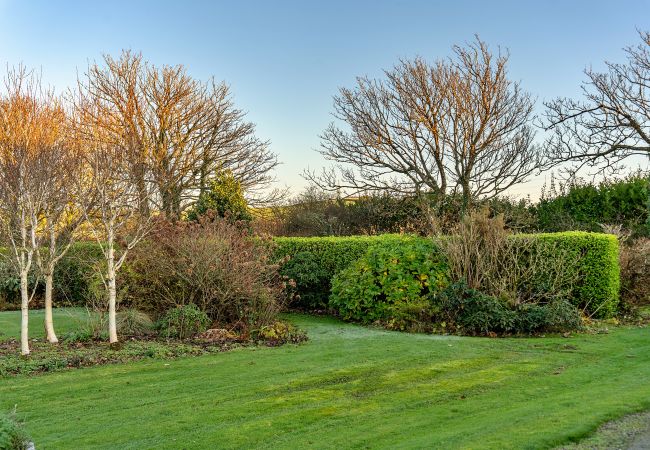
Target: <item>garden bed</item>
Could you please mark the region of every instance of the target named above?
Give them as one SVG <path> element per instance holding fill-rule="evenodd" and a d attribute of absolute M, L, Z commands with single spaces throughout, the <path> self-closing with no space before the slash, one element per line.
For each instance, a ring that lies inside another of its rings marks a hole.
<path fill-rule="evenodd" d="M 31 342 L 32 353 L 28 357 L 20 356 L 20 342 L 14 338 L 0 343 L 0 378 L 21 375 L 33 375 L 70 369 L 120 363 L 126 363 L 146 359 L 170 359 L 199 356 L 227 351 L 238 347 L 265 346 L 278 346 L 287 343 L 300 343 L 308 339 L 303 332 L 295 331 L 285 339 L 243 340 L 236 336 L 230 336 L 220 333 L 210 338 L 182 340 L 167 340 L 148 338 L 127 338 L 122 342 L 113 345 L 103 341 L 75 342 L 64 342 L 54 345 L 37 339 Z"/>

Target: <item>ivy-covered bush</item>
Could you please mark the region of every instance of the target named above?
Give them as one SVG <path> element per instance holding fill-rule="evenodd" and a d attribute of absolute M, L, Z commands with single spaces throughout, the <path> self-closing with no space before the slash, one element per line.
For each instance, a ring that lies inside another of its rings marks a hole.
<path fill-rule="evenodd" d="M 231 171 L 227 170 L 218 170 L 211 181 L 208 189 L 200 193 L 198 200 L 188 212 L 187 219 L 195 221 L 208 211 L 214 211 L 219 217 L 223 217 L 227 216 L 234 221 L 250 221 L 252 218 L 243 192 L 243 188 L 240 181 L 237 180 Z"/>
<path fill-rule="evenodd" d="M 344 319 L 358 321 L 363 323 L 395 321 L 397 311 L 400 317 L 399 321 L 392 324 L 396 328 L 405 329 L 420 321 L 417 312 L 421 305 L 426 304 L 428 298 L 447 284 L 447 267 L 444 256 L 431 240 L 410 236 L 394 236 L 385 239 L 370 247 L 362 257 L 335 276 L 332 282 L 332 292 L 329 303 Z M 410 315 L 406 312 L 415 305 L 415 309 Z"/>

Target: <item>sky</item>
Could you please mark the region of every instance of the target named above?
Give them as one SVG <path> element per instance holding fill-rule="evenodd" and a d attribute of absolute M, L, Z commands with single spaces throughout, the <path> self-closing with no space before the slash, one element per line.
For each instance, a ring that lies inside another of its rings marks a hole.
<path fill-rule="evenodd" d="M 0 66 L 23 64 L 41 71 L 44 82 L 61 92 L 73 85 L 79 73 L 83 73 L 89 62 L 101 59 L 103 53 L 118 55 L 123 48 L 138 51 L 152 64 L 183 64 L 192 76 L 204 80 L 213 76 L 230 84 L 236 106 L 246 111 L 248 119 L 257 125 L 257 136 L 270 141 L 282 164 L 275 173 L 281 185 L 288 185 L 296 193 L 307 184 L 300 174 L 307 168 L 318 169 L 329 164 L 317 153 L 322 132 L 332 120 L 332 98 L 340 87 L 352 87 L 357 76 L 380 77 L 401 58 L 422 57 L 429 61 L 449 56 L 453 45 L 471 41 L 476 33 L 493 48 L 499 46 L 510 51 L 510 77 L 537 98 L 536 113 L 542 112 L 542 102 L 558 96 L 579 97 L 584 68 L 602 69 L 604 60 L 623 61 L 622 47 L 638 43 L 637 29 L 650 30 L 650 0 L 478 1 L 388 1 L 384 0 L 268 1 L 48 1 L 0 0 Z M 548 173 L 512 190 L 513 195 L 537 195 Z"/>

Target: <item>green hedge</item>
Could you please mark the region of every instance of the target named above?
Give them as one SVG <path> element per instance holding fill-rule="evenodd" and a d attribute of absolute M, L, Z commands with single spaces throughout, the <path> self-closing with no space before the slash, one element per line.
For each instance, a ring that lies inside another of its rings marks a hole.
<path fill-rule="evenodd" d="M 331 286 L 331 281 L 335 275 L 365 254 L 370 246 L 383 240 L 388 239 L 393 235 L 383 235 L 381 236 L 320 237 L 280 237 L 273 239 L 276 245 L 275 258 L 279 261 L 287 258 L 291 258 L 281 266 L 281 273 L 294 279 L 297 284 L 297 292 L 301 299 L 297 304 L 302 307 L 315 308 L 326 306 Z"/>
<path fill-rule="evenodd" d="M 571 300 L 574 305 L 596 318 L 609 318 L 616 314 L 619 300 L 620 278 L 619 247 L 617 238 L 613 235 L 598 233 L 572 231 L 568 232 L 515 235 L 515 239 L 522 239 L 533 238 L 539 243 L 537 247 L 539 251 L 545 252 L 545 256 L 549 258 L 557 258 L 558 252 L 571 263 L 577 263 L 567 265 L 574 267 L 577 272 L 575 277 L 578 281 L 573 286 Z"/>
<path fill-rule="evenodd" d="M 536 239 L 535 249 L 548 258 L 568 258 L 566 266 L 574 268 L 578 282 L 572 287 L 572 303 L 590 315 L 599 318 L 607 318 L 613 316 L 617 309 L 620 283 L 620 272 L 618 260 L 618 243 L 615 236 L 597 233 L 583 232 L 564 232 L 560 233 L 528 234 L 515 235 L 514 239 Z M 301 279 L 297 279 L 298 294 L 303 298 L 318 298 L 322 301 L 327 298 L 333 277 L 364 255 L 371 246 L 385 242 L 393 242 L 397 239 L 429 241 L 425 238 L 391 235 L 384 235 L 373 237 L 347 237 L 275 238 L 278 245 L 276 252 L 278 258 L 300 254 L 301 260 L 307 260 L 306 255 L 311 255 L 312 268 L 322 268 L 319 272 L 320 283 L 301 283 Z M 292 271 L 284 269 L 290 266 L 290 262 L 284 264 L 281 270 L 288 276 Z M 314 289 L 316 285 L 316 291 L 305 291 L 304 287 Z M 307 307 L 314 306 L 306 303 L 300 305 Z M 314 274 L 312 270 L 303 275 Z"/>

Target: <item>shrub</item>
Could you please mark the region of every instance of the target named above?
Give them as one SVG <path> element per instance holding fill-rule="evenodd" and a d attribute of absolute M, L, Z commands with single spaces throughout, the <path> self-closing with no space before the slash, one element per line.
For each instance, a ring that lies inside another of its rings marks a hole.
<path fill-rule="evenodd" d="M 621 301 L 624 313 L 629 313 L 634 309 L 645 305 L 650 304 L 650 239 L 646 238 L 642 238 L 632 241 L 628 241 L 621 246 L 620 260 L 621 268 Z"/>
<path fill-rule="evenodd" d="M 63 335 L 62 340 L 67 343 L 78 342 L 103 341 L 108 339 L 108 335 L 107 331 L 108 327 L 108 321 L 107 314 L 103 311 L 87 309 L 87 316 L 82 319 L 76 329 Z"/>
<path fill-rule="evenodd" d="M 145 313 L 132 308 L 128 308 L 120 311 L 116 314 L 116 323 L 118 334 L 126 336 L 146 336 L 151 334 L 154 330 L 154 323 L 150 317 Z"/>
<path fill-rule="evenodd" d="M 287 343 L 292 343 L 296 344 L 307 340 L 306 334 L 292 325 L 288 323 L 280 321 L 277 321 L 271 324 L 266 325 L 257 330 L 257 339 L 265 341 L 269 346 L 278 346 Z"/>
<path fill-rule="evenodd" d="M 332 284 L 332 291 L 329 304 L 345 319 L 366 323 L 378 321 L 385 322 L 396 319 L 394 312 L 399 311 L 400 322 L 393 322 L 396 328 L 410 328 L 416 319 L 403 315 L 411 307 L 423 304 L 427 298 L 447 283 L 447 265 L 444 258 L 432 241 L 415 237 L 403 236 L 394 236 L 383 240 L 369 248 L 365 255 L 334 277 Z"/>
<path fill-rule="evenodd" d="M 441 311 L 438 319 L 440 322 L 439 329 L 467 334 L 478 335 L 505 333 L 523 333 L 558 332 L 575 330 L 580 328 L 582 323 L 580 313 L 576 307 L 564 300 L 555 300 L 545 304 L 526 304 L 513 306 L 491 296 L 482 293 L 475 289 L 469 288 L 465 282 L 452 283 L 433 300 Z"/>
<path fill-rule="evenodd" d="M 306 301 L 302 301 L 298 304 L 304 307 L 317 306 L 328 298 L 333 277 L 363 255 L 370 246 L 387 238 L 383 236 L 377 237 L 357 236 L 349 237 L 279 237 L 274 239 L 275 246 L 273 259 L 281 263 L 280 270 L 282 274 L 293 278 L 297 286 L 297 295 Z M 310 267 L 318 267 L 318 271 L 314 273 L 309 273 L 301 267 L 304 263 Z M 292 263 L 292 259 L 301 254 L 298 262 Z"/>
<path fill-rule="evenodd" d="M 569 297 L 572 284 L 577 281 L 575 267 L 578 261 L 574 258 L 567 258 L 562 249 L 555 247 L 553 243 L 541 243 L 532 235 L 514 235 L 506 229 L 503 216 L 490 217 L 489 210 L 485 209 L 470 212 L 458 225 L 451 236 L 439 238 L 437 241 L 448 258 L 452 279 L 457 282 L 463 280 L 471 288 L 515 306 L 520 304 L 546 302 L 555 299 Z"/>
<path fill-rule="evenodd" d="M 158 322 L 157 327 L 160 331 L 161 336 L 168 338 L 186 339 L 191 337 L 206 330 L 209 325 L 210 321 L 206 313 L 201 311 L 193 302 L 185 305 L 176 307 L 168 310 Z"/>
<path fill-rule="evenodd" d="M 542 198 L 534 209 L 537 216 L 539 230 L 552 232 L 570 230 L 600 231 L 600 223 L 620 224 L 633 231 L 638 235 L 648 235 L 650 229 L 647 225 L 650 217 L 648 213 L 648 197 L 650 190 L 647 174 L 640 172 L 623 179 L 611 181 L 605 181 L 597 185 L 591 184 L 578 180 L 573 180 L 569 183 L 556 185 L 553 180 L 548 191 L 542 192 Z"/>
<path fill-rule="evenodd" d="M 28 448 L 28 445 L 30 440 L 20 424 L 15 420 L 15 414 L 7 415 L 0 414 L 0 450 L 20 450 Z"/>
<path fill-rule="evenodd" d="M 443 329 L 470 334 L 504 333 L 514 331 L 516 324 L 516 313 L 507 307 L 505 303 L 468 286 L 464 280 L 450 285 L 436 297 L 433 301 L 439 305 L 441 311 L 440 320 Z"/>
<path fill-rule="evenodd" d="M 271 263 L 272 244 L 250 235 L 247 229 L 229 221 L 206 214 L 197 222 L 181 222 L 173 223 L 161 221 L 149 238 L 133 250 L 131 261 L 124 277 L 128 287 L 127 301 L 134 307 L 158 317 L 169 309 L 193 303 L 213 321 L 220 323 L 221 327 L 235 326 L 244 333 L 250 328 L 256 329 L 274 321 L 284 302 L 284 287 L 276 264 Z"/>
<path fill-rule="evenodd" d="M 214 178 L 211 182 L 208 190 L 201 193 L 196 203 L 189 211 L 187 215 L 188 219 L 195 221 L 209 210 L 213 211 L 220 217 L 228 217 L 233 220 L 238 221 L 248 221 L 253 220 L 243 193 L 242 185 L 234 176 L 231 171 L 217 171 Z"/>
<path fill-rule="evenodd" d="M 531 303 L 549 303 L 554 300 L 569 300 L 587 315 L 601 318 L 610 317 L 617 311 L 619 283 L 618 245 L 616 236 L 583 232 L 573 232 L 542 234 L 511 234 L 506 230 L 502 217 L 489 217 L 489 211 L 483 210 L 471 213 L 462 220 L 453 236 L 440 238 L 438 242 L 448 257 L 452 278 L 455 282 L 466 281 L 469 287 L 509 303 L 514 306 Z"/>
<path fill-rule="evenodd" d="M 299 306 L 309 309 L 324 308 L 327 304 L 330 274 L 319 264 L 318 258 L 312 252 L 302 251 L 297 253 L 282 265 L 280 273 L 290 279 L 295 281 L 295 288 L 298 293 L 295 297 L 294 303 Z"/>

